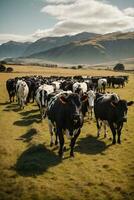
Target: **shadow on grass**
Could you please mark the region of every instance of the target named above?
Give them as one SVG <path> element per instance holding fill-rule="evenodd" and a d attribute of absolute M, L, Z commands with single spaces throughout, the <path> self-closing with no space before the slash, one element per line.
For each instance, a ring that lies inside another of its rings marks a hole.
<path fill-rule="evenodd" d="M 28 126 L 34 123 L 40 123 L 41 121 L 41 119 L 40 114 L 34 114 L 36 115 L 31 115 L 21 118 L 21 120 L 18 120 L 13 123 L 13 125 L 20 126 Z"/>
<path fill-rule="evenodd" d="M 61 162 L 61 159 L 56 154 L 45 147 L 44 145 L 40 144 L 38 145 L 34 145 L 29 148 L 21 154 L 17 161 L 17 162 L 14 167 L 18 174 L 22 176 L 36 176 L 42 174 L 48 170 L 48 168 L 53 167 L 57 165 Z"/>
<path fill-rule="evenodd" d="M 82 138 L 77 142 L 78 146 L 76 146 L 75 150 L 82 154 L 93 154 L 93 155 L 101 153 L 106 150 L 109 146 L 112 146 L 110 145 L 106 145 L 105 142 L 99 140 L 98 138 L 91 135 L 86 136 L 88 137 Z"/>
<path fill-rule="evenodd" d="M 34 128 L 30 129 L 29 131 L 18 138 L 16 139 L 18 140 L 22 140 L 24 142 L 30 142 L 33 138 L 33 136 L 37 134 L 37 130 Z"/>
<path fill-rule="evenodd" d="M 18 104 L 14 104 L 9 103 L 5 104 L 7 106 L 2 110 L 7 112 L 12 111 L 17 112 L 21 111 L 21 110 Z"/>
<path fill-rule="evenodd" d="M 34 123 L 40 123 L 41 120 L 35 119 L 24 119 L 16 121 L 13 123 L 13 125 L 18 126 L 28 126 Z"/>
<path fill-rule="evenodd" d="M 3 105 L 9 105 L 11 103 L 9 102 L 0 102 L 1 107 Z"/>
<path fill-rule="evenodd" d="M 33 113 L 39 112 L 39 109 L 35 109 L 37 110 L 32 110 L 21 112 L 19 113 L 23 116 L 26 116 Z"/>

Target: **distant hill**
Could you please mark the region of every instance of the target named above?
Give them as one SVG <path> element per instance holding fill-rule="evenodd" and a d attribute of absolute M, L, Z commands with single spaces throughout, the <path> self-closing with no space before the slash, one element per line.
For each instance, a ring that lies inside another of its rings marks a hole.
<path fill-rule="evenodd" d="M 131 58 L 134 57 L 134 32 L 125 33 L 117 32 L 116 33 L 112 33 L 103 35 L 99 35 L 91 39 L 73 42 L 62 46 L 50 49 L 46 51 L 31 55 L 30 58 L 38 58 L 56 62 L 61 63 L 80 64 L 93 64 L 102 63 L 116 60 L 121 59 Z"/>
<path fill-rule="evenodd" d="M 32 43 L 22 43 L 18 42 L 10 41 L 1 45 L 0 46 L 0 58 L 9 57 L 16 58 L 21 57 L 21 59 L 31 59 L 36 60 L 40 59 L 44 60 L 49 63 L 68 64 L 93 64 L 104 63 L 113 61 L 117 61 L 121 59 L 134 58 L 134 32 L 123 33 L 119 32 L 111 33 L 102 35 L 98 34 L 91 33 L 83 32 L 72 36 L 66 35 L 68 36 L 56 37 L 48 37 L 42 38 Z"/>
<path fill-rule="evenodd" d="M 68 44 L 72 42 L 84 40 L 89 39 L 91 39 L 99 35 L 99 34 L 84 32 L 74 35 L 70 36 L 68 35 L 60 37 L 45 37 L 38 40 L 34 42 L 30 45 L 28 47 L 25 51 L 23 55 L 23 56 L 27 56 L 44 51 L 46 51 L 53 48 L 61 46 Z"/>
<path fill-rule="evenodd" d="M 27 42 L 24 43 L 12 41 L 8 41 L 10 42 L 4 43 L 1 45 L 0 46 L 0 58 L 10 57 L 14 57 L 15 58 L 21 56 L 22 56 L 22 55 L 26 49 L 31 43 Z"/>

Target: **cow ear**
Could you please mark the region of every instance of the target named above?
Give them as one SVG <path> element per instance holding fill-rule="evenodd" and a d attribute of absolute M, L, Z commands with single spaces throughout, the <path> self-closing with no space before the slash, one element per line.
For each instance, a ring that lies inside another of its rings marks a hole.
<path fill-rule="evenodd" d="M 134 104 L 134 101 L 129 101 L 128 103 L 127 101 L 127 106 L 130 106 Z"/>
<path fill-rule="evenodd" d="M 82 96 L 81 99 L 82 102 L 86 102 L 88 99 L 88 94 L 87 96 L 86 94 Z"/>
<path fill-rule="evenodd" d="M 66 100 L 65 96 L 60 96 L 60 98 L 59 99 L 62 104 L 66 104 L 67 102 L 67 98 Z"/>

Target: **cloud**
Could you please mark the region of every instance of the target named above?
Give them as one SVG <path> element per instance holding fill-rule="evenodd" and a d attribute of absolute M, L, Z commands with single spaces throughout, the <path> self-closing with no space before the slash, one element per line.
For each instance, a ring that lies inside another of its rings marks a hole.
<path fill-rule="evenodd" d="M 125 10 L 120 10 L 118 7 L 111 5 L 105 1 L 89 0 L 76 0 L 69 4 L 62 4 L 64 3 L 58 4 L 50 4 L 42 8 L 41 12 L 44 12 L 54 17 L 59 21 L 55 27 L 53 28 L 53 32 L 60 32 L 61 34 L 66 32 L 71 34 L 80 31 L 87 31 L 99 33 L 107 33 L 113 31 L 123 31 L 129 29 L 130 29 L 134 26 L 133 21 L 134 23 L 134 17 L 132 17 L 132 12 L 134 8 L 130 8 Z M 56 0 L 54 1 L 57 2 Z M 131 15 L 130 13 L 131 10 Z"/>
<path fill-rule="evenodd" d="M 125 10 L 124 8 L 124 13 L 129 16 L 134 17 L 134 8 L 126 8 Z"/>
<path fill-rule="evenodd" d="M 108 1 L 102 0 L 104 1 L 94 0 L 47 0 L 47 4 L 41 9 L 41 12 L 53 17 L 57 19 L 58 22 L 52 27 L 48 29 L 40 30 L 41 29 L 36 30 L 33 34 L 26 36 L 4 35 L 0 35 L 0 40 L 5 41 L 9 36 L 9 40 L 14 39 L 18 41 L 34 41 L 42 37 L 53 36 L 60 36 L 70 34 L 74 34 L 85 31 L 89 32 L 100 33 L 104 34 L 106 33 L 118 31 L 125 31 L 130 30 L 128 31 L 134 30 L 134 8 L 127 8 L 123 10 L 121 10 L 116 6 L 111 5 Z"/>
<path fill-rule="evenodd" d="M 49 3 L 50 3 L 54 4 L 52 3 L 57 4 L 63 3 L 66 4 L 74 2 L 76 0 L 45 0 Z"/>
<path fill-rule="evenodd" d="M 33 37 L 32 39 L 31 35 L 23 36 L 23 35 L 9 34 L 0 34 L 0 44 L 4 43 L 8 41 L 15 41 L 20 42 L 33 41 Z"/>

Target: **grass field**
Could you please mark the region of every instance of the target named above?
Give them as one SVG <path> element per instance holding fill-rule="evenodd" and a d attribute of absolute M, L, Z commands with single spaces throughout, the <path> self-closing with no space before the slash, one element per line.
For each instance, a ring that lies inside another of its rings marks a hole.
<path fill-rule="evenodd" d="M 31 67 L 14 66 L 14 73 L 0 73 L 0 89 L 1 93 L 0 98 L 0 200 L 83 200 L 134 200 L 134 107 L 130 106 L 128 113 L 128 121 L 124 126 L 122 133 L 122 145 L 111 145 L 111 133 L 108 129 L 108 138 L 104 139 L 102 134 L 98 140 L 96 137 L 96 128 L 94 120 L 88 122 L 86 118 L 80 137 L 78 139 L 75 149 L 75 159 L 69 158 L 69 141 L 66 140 L 67 146 L 68 147 L 63 160 L 60 160 L 57 153 L 58 152 L 57 148 L 49 146 L 50 140 L 47 124 L 47 120 L 41 122 L 39 112 L 36 104 L 31 103 L 22 110 L 21 111 L 16 103 L 9 104 L 8 97 L 5 87 L 5 83 L 8 78 L 19 76 L 35 74 L 41 74 L 45 76 L 52 75 L 118 75 L 121 73 L 99 70 L 81 70 L 55 69 Z M 129 75 L 129 82 L 124 89 L 108 89 L 108 91 L 113 91 L 117 93 L 123 98 L 130 100 L 134 100 L 134 75 Z"/>

